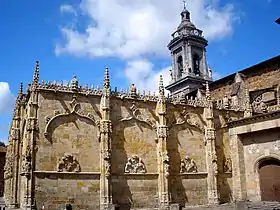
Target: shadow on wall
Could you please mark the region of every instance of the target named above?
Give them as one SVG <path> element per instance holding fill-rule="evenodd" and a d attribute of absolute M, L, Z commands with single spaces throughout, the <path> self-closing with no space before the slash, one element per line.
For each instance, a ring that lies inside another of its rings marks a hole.
<path fill-rule="evenodd" d="M 185 207 L 185 204 L 188 203 L 188 198 L 186 194 L 185 189 L 183 185 L 182 178 L 182 177 L 177 175 L 180 174 L 180 166 L 181 158 L 178 147 L 180 146 L 180 143 L 177 134 L 174 130 L 170 130 L 170 135 L 167 142 L 167 151 L 169 155 L 170 161 L 170 169 L 171 175 L 169 179 L 169 183 L 170 189 L 171 199 L 171 203 L 175 203 L 180 205 L 181 206 Z M 175 174 L 175 176 L 173 175 L 171 174 Z"/>
<path fill-rule="evenodd" d="M 224 129 L 220 129 L 216 134 L 217 138 L 220 142 L 219 141 L 218 145 L 216 141 L 216 146 L 218 169 L 219 173 L 218 174 L 218 190 L 220 194 L 220 202 L 221 204 L 225 203 L 229 203 L 232 202 L 232 192 L 230 183 L 232 179 L 232 174 L 230 173 L 231 172 L 225 173 L 224 166 L 225 161 L 228 156 L 229 158 L 229 150 L 230 148 L 226 148 L 226 146 L 223 141 L 223 136 L 226 131 Z M 229 141 L 228 143 L 228 147 L 229 147 Z"/>
<path fill-rule="evenodd" d="M 119 124 L 115 129 L 114 132 L 117 132 L 113 134 L 114 138 L 112 140 L 112 150 L 111 148 L 112 154 L 112 177 L 111 181 L 112 189 L 112 194 L 113 204 L 117 204 L 117 209 L 126 210 L 130 210 L 133 205 L 132 195 L 127 181 L 127 176 L 125 176 L 124 170 L 128 157 L 124 147 L 125 140 L 124 133 L 122 128 L 124 126 L 123 124 Z M 130 122 L 127 122 L 126 126 L 131 127 L 134 125 Z M 117 130 L 117 127 L 122 130 L 121 132 Z M 119 114 L 122 110 L 118 110 Z"/>

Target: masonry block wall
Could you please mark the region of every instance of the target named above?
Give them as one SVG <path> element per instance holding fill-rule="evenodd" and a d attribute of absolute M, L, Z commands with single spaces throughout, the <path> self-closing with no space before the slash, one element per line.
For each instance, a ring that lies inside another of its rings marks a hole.
<path fill-rule="evenodd" d="M 128 99 L 122 99 L 112 96 L 110 100 L 110 122 L 112 126 L 110 133 L 109 144 L 111 161 L 109 169 L 101 160 L 105 153 L 101 152 L 102 142 L 101 122 L 104 113 L 100 110 L 100 96 L 88 96 L 70 93 L 56 93 L 40 90 L 38 94 L 38 107 L 37 111 L 38 127 L 34 127 L 36 134 L 34 147 L 32 181 L 28 186 L 22 173 L 27 156 L 29 138 L 28 133 L 30 129 L 27 120 L 20 129 L 22 134 L 22 144 L 19 148 L 22 154 L 19 161 L 19 171 L 16 189 L 18 193 L 15 199 L 13 188 L 6 189 L 6 202 L 11 203 L 14 199 L 19 207 L 27 202 L 26 189 L 30 189 L 34 198 L 36 207 L 50 209 L 62 208 L 67 202 L 77 209 L 98 209 L 103 207 L 99 204 L 106 202 L 101 195 L 102 174 L 110 171 L 108 190 L 113 204 L 122 208 L 148 208 L 159 207 L 162 199 L 161 195 L 162 184 L 159 180 L 162 173 L 169 173 L 162 177 L 170 187 L 167 195 L 168 203 L 176 203 L 183 206 L 190 205 L 200 205 L 209 203 L 209 168 L 207 168 L 207 154 L 205 132 L 207 125 L 204 114 L 206 108 L 167 104 L 166 119 L 166 126 L 168 130 L 166 141 L 166 151 L 169 157 L 163 164 L 168 163 L 168 168 L 161 168 L 160 158 L 164 156 L 160 151 L 160 140 L 158 130 L 159 118 L 157 114 L 157 102 L 136 100 L 132 98 Z M 231 193 L 230 170 L 225 173 L 223 169 L 224 165 L 224 154 L 228 154 L 228 141 L 226 128 L 221 129 L 219 124 L 217 130 L 216 148 L 217 152 L 219 173 L 218 190 L 222 201 L 228 201 Z M 22 112 L 23 119 L 28 117 L 28 108 Z M 6 180 L 7 184 L 13 185 L 14 180 L 11 178 Z M 219 110 L 214 118 L 219 121 Z"/>

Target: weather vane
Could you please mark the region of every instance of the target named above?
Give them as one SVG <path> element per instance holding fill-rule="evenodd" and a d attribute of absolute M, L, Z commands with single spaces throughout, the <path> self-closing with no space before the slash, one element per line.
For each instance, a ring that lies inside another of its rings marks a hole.
<path fill-rule="evenodd" d="M 184 10 L 186 10 L 186 0 L 182 0 L 182 1 L 184 5 Z"/>

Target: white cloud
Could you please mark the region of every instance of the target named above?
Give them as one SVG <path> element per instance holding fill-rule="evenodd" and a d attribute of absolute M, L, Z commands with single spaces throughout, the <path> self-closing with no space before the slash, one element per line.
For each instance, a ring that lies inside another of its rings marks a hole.
<path fill-rule="evenodd" d="M 109 56 L 127 59 L 151 54 L 162 55 L 168 55 L 166 46 L 171 38 L 170 34 L 176 29 L 180 22 L 180 13 L 182 9 L 182 4 L 180 1 L 160 0 L 99 0 L 82 0 L 80 6 L 81 11 L 89 17 L 90 23 L 86 26 L 84 31 L 79 31 L 71 26 L 71 28 L 65 27 L 61 29 L 64 39 L 62 43 L 58 43 L 55 50 L 56 54 L 68 53 L 78 56 L 100 57 L 105 56 Z M 198 0 L 189 2 L 188 8 L 191 12 L 192 21 L 200 28 L 204 30 L 204 34 L 210 41 L 219 38 L 229 35 L 232 31 L 233 23 L 236 18 L 233 6 L 228 4 L 221 8 L 218 0 Z M 64 5 L 61 10 L 66 11 L 75 11 L 72 6 Z"/>
<path fill-rule="evenodd" d="M 60 12 L 63 13 L 71 13 L 75 15 L 76 17 L 77 13 L 74 7 L 70 5 L 66 4 L 64 4 L 60 6 Z"/>
<path fill-rule="evenodd" d="M 83 31 L 72 25 L 62 27 L 61 31 L 63 38 L 56 46 L 55 51 L 56 55 L 65 54 L 69 54 L 80 57 L 113 57 L 125 60 L 127 63 L 124 74 L 129 83 L 135 83 L 138 88 L 147 90 L 156 91 L 160 74 L 164 74 L 165 85 L 169 84 L 168 68 L 159 70 L 147 59 L 149 55 L 164 56 L 169 57 L 168 50 L 166 46 L 171 39 L 171 35 L 176 29 L 180 22 L 180 13 L 182 10 L 182 5 L 181 1 L 161 0 L 81 0 L 79 7 L 75 7 L 68 5 L 64 5 L 60 7 L 61 12 L 70 12 L 74 13 L 76 17 L 88 18 L 88 22 Z M 191 13 L 192 22 L 199 28 L 203 30 L 206 38 L 211 41 L 220 39 L 231 34 L 233 29 L 233 25 L 237 18 L 234 8 L 232 4 L 227 4 L 221 8 L 220 0 L 196 0 L 194 1 L 189 1 L 187 6 Z M 214 73 L 215 78 L 219 77 Z"/>
<path fill-rule="evenodd" d="M 128 62 L 126 67 L 124 71 L 124 74 L 130 84 L 135 84 L 137 89 L 138 87 L 140 90 L 151 91 L 151 93 L 156 92 L 157 94 L 158 88 L 160 75 L 163 75 L 163 81 L 166 86 L 169 82 L 169 71 L 171 68 L 171 66 L 158 70 L 155 69 L 153 64 L 149 61 L 145 59 L 136 59 L 138 60 L 133 60 Z"/>
<path fill-rule="evenodd" d="M 11 92 L 9 86 L 9 84 L 5 82 L 0 82 L 0 115 L 2 114 L 6 114 L 7 112 L 12 111 L 15 98 Z"/>

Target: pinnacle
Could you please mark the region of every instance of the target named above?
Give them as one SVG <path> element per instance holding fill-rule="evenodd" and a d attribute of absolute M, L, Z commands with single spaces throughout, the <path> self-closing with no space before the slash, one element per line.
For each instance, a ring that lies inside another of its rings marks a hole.
<path fill-rule="evenodd" d="M 33 77 L 33 84 L 37 85 L 39 81 L 39 69 L 40 69 L 39 65 L 39 61 L 37 60 L 36 62 L 35 69 Z"/>
<path fill-rule="evenodd" d="M 23 82 L 20 83 L 19 94 L 21 95 L 23 92 Z"/>
<path fill-rule="evenodd" d="M 164 95 L 164 88 L 163 81 L 163 77 L 164 76 L 160 75 L 159 86 L 159 93 L 160 95 Z"/>
<path fill-rule="evenodd" d="M 104 81 L 103 85 L 105 88 L 109 88 L 110 86 L 109 72 L 109 68 L 107 67 L 105 68 L 104 77 Z"/>

